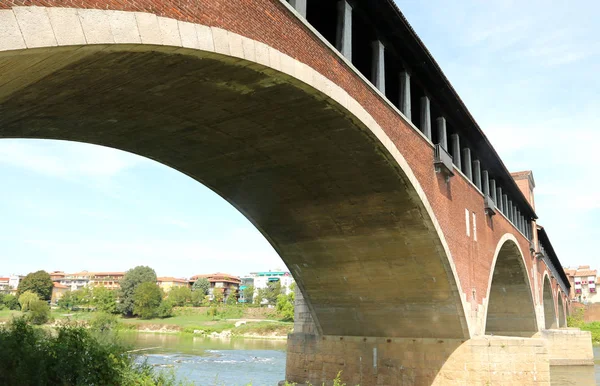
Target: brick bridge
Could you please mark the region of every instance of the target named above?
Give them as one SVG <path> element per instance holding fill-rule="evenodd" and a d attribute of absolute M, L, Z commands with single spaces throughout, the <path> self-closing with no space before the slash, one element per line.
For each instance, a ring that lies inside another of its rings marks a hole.
<path fill-rule="evenodd" d="M 355 384 L 461 384 L 500 380 L 547 384 L 552 351 L 540 336 L 547 330 L 566 326 L 569 284 L 544 229 L 538 225 L 533 196 L 534 180 L 531 172 L 510 173 L 433 58 L 392 1 L 276 0 L 0 0 L 0 138 L 47 138 L 93 143 L 140 154 L 166 164 L 205 184 L 241 211 L 267 238 L 293 273 L 303 297 L 296 328 L 289 340 L 287 379 L 298 382 L 332 379 L 341 369 L 344 379 Z"/>

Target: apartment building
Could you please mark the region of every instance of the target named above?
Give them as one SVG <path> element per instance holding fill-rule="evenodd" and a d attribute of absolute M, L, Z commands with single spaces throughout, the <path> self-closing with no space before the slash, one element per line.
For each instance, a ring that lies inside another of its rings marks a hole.
<path fill-rule="evenodd" d="M 596 303 L 600 302 L 600 297 L 597 292 L 597 286 L 599 279 L 597 275 L 597 270 L 591 269 L 589 265 L 581 266 L 575 268 L 568 268 L 564 270 L 568 277 L 571 287 L 569 296 L 572 300 L 580 302 L 585 304 L 590 303 Z"/>
<path fill-rule="evenodd" d="M 235 296 L 237 299 L 241 280 L 238 276 L 218 272 L 211 274 L 202 274 L 196 275 L 191 277 L 189 281 L 191 285 L 200 278 L 205 278 L 209 281 L 210 285 L 209 297 L 212 301 L 214 298 L 214 293 L 217 291 L 221 291 L 224 296 L 224 301 L 228 300 L 229 296 Z"/>
<path fill-rule="evenodd" d="M 188 279 L 169 277 L 157 277 L 157 284 L 166 294 L 172 289 L 178 287 L 190 287 L 190 283 Z"/>
<path fill-rule="evenodd" d="M 123 272 L 95 272 L 90 274 L 89 286 L 102 286 L 108 289 L 112 290 L 116 290 L 120 289 L 120 282 L 123 278 L 125 273 Z"/>

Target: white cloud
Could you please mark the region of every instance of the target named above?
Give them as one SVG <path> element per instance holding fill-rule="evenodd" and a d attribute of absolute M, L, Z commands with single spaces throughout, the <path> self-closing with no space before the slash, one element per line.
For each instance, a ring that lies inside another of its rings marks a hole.
<path fill-rule="evenodd" d="M 17 140 L 1 139 L 0 144 L 0 163 L 25 169 L 48 176 L 69 179 L 83 176 L 92 178 L 97 177 L 111 177 L 138 164 L 145 162 L 151 162 L 142 157 L 114 149 L 94 145 L 69 142 L 30 140 Z"/>

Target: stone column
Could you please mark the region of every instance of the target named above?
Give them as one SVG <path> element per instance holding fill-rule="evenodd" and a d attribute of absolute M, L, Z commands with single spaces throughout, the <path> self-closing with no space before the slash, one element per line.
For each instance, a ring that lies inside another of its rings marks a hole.
<path fill-rule="evenodd" d="M 306 19 L 307 4 L 307 0 L 289 0 L 289 2 L 294 9 L 302 16 Z"/>
<path fill-rule="evenodd" d="M 447 132 L 446 127 L 446 121 L 444 117 L 438 117 L 436 121 L 437 121 L 439 143 L 447 152 L 448 150 Z"/>
<path fill-rule="evenodd" d="M 482 176 L 483 182 L 482 180 L 483 188 L 483 192 L 484 196 L 489 196 L 490 192 L 489 191 L 489 175 L 487 170 L 485 170 L 482 172 Z"/>
<path fill-rule="evenodd" d="M 522 231 L 521 226 L 521 217 L 520 212 L 517 208 L 516 213 L 516 226 L 519 231 Z"/>
<path fill-rule="evenodd" d="M 383 44 L 380 40 L 376 40 L 372 42 L 372 49 L 373 53 L 372 58 L 372 82 L 378 90 L 379 89 L 385 96 L 385 72 L 384 53 L 385 49 Z"/>
<path fill-rule="evenodd" d="M 490 191 L 491 197 L 496 206 L 498 206 L 498 203 L 496 193 L 497 193 L 496 186 L 496 182 L 493 178 L 491 181 L 490 179 Z"/>
<path fill-rule="evenodd" d="M 460 139 L 458 135 L 459 134 L 453 134 L 450 136 L 451 148 L 451 154 L 453 158 L 453 162 L 459 170 L 462 170 L 461 156 L 460 151 Z"/>
<path fill-rule="evenodd" d="M 482 189 L 481 174 L 481 170 L 480 161 L 478 160 L 474 160 L 473 163 L 473 172 L 474 182 L 477 187 L 481 192 Z"/>
<path fill-rule="evenodd" d="M 503 194 L 502 198 L 503 200 L 503 206 L 504 210 L 503 212 L 508 219 L 508 198 L 507 194 Z"/>
<path fill-rule="evenodd" d="M 515 225 L 516 227 L 517 219 L 517 208 L 516 204 L 513 204 L 513 220 L 512 218 L 513 225 Z"/>
<path fill-rule="evenodd" d="M 499 210 L 503 212 L 502 189 L 501 187 L 497 187 L 496 189 L 497 195 L 496 193 L 497 200 L 498 200 L 496 204 Z"/>
<path fill-rule="evenodd" d="M 336 43 L 336 47 L 340 53 L 350 61 L 352 60 L 352 8 L 347 0 L 338 0 L 338 17 L 337 22 Z"/>
<path fill-rule="evenodd" d="M 512 200 L 509 199 L 508 202 L 508 214 L 507 216 L 510 222 L 514 221 L 513 220 L 513 207 Z"/>
<path fill-rule="evenodd" d="M 463 171 L 468 179 L 471 181 L 473 181 L 472 169 L 472 165 L 471 152 L 469 148 L 464 148 L 463 150 L 462 157 L 464 161 L 463 166 L 464 166 L 464 170 Z"/>
<path fill-rule="evenodd" d="M 411 115 L 411 103 L 410 80 L 410 74 L 406 71 L 400 72 L 400 95 L 399 99 L 400 109 L 405 116 L 410 120 L 412 120 Z"/>
<path fill-rule="evenodd" d="M 430 140 L 432 139 L 431 122 L 431 118 L 430 101 L 428 96 L 421 97 L 420 119 L 421 129 L 424 135 Z"/>

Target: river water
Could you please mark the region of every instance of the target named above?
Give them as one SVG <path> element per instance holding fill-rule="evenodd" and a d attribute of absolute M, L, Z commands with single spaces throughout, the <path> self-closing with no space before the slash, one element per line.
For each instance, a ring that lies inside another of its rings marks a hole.
<path fill-rule="evenodd" d="M 253 386 L 273 386 L 285 378 L 286 340 L 245 339 L 241 338 L 228 339 L 206 338 L 176 334 L 159 334 L 128 332 L 122 334 L 123 340 L 137 349 L 144 349 L 139 352 L 140 358 L 146 359 L 149 364 L 166 369 L 174 369 L 178 379 L 192 382 L 196 385 L 207 386 L 245 386 L 249 384 Z"/>
<path fill-rule="evenodd" d="M 243 338 L 225 339 L 205 338 L 188 335 L 127 332 L 122 334 L 123 340 L 139 350 L 140 358 L 159 368 L 173 369 L 179 379 L 203 386 L 245 386 L 249 384 L 253 386 L 273 386 L 285 378 L 286 340 L 241 339 Z M 595 366 L 551 366 L 551 386 L 590 385 L 600 385 L 600 347 L 594 347 Z"/>

